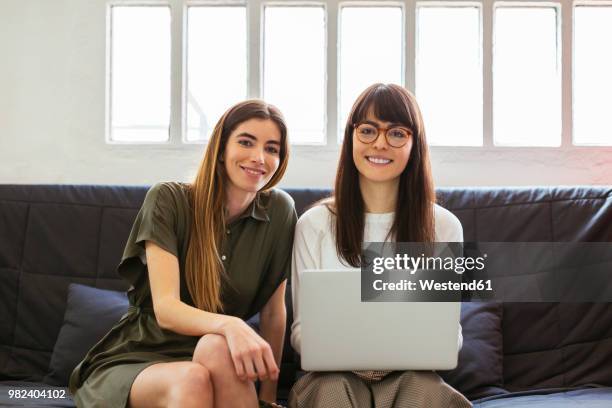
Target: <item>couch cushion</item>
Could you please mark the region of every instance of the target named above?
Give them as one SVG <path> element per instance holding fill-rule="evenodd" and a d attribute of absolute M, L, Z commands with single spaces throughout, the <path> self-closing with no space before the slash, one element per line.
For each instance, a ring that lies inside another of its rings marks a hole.
<path fill-rule="evenodd" d="M 612 406 L 612 388 L 587 388 L 585 389 L 579 389 L 563 391 L 555 390 L 542 390 L 531 392 L 521 392 L 509 394 L 497 397 L 483 399 L 479 401 L 474 401 L 474 408 L 573 408 L 577 407 L 582 408 L 608 408 Z"/>
<path fill-rule="evenodd" d="M 53 351 L 49 368 L 49 374 L 45 377 L 44 382 L 52 385 L 67 386 L 70 374 L 74 368 L 85 356 L 88 350 L 96 343 L 118 322 L 122 315 L 127 312 L 128 302 L 126 294 L 121 292 L 99 289 L 78 284 L 69 284 L 67 306 L 62 327 Z"/>
<path fill-rule="evenodd" d="M 612 386 L 612 304 L 546 303 L 505 303 L 503 307 L 502 333 L 504 344 L 504 389 L 514 391 L 553 387 L 570 387 L 593 383 Z M 460 188 L 441 189 L 437 191 L 440 202 L 458 216 L 463 225 L 465 241 L 530 242 L 546 241 L 557 242 L 612 242 L 612 190 L 608 187 L 560 187 L 538 188 Z"/>
<path fill-rule="evenodd" d="M 612 303 L 505 303 L 503 315 L 504 349 L 504 366 L 505 388 L 511 391 L 556 387 L 574 387 L 591 383 L 612 386 Z"/>

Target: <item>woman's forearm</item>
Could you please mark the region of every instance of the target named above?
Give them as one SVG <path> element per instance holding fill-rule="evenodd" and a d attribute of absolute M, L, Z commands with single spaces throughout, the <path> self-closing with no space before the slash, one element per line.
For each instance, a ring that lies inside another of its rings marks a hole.
<path fill-rule="evenodd" d="M 180 300 L 172 298 L 167 298 L 155 307 L 156 318 L 159 325 L 164 329 L 170 330 L 180 334 L 192 336 L 201 336 L 207 334 L 219 334 L 224 335 L 224 326 L 236 317 L 207 312 L 197 308 L 188 305 Z"/>
<path fill-rule="evenodd" d="M 283 307 L 283 310 L 271 315 L 262 314 L 260 318 L 260 333 L 263 339 L 268 342 L 272 350 L 277 366 L 280 368 L 282 356 L 286 323 L 286 311 Z M 269 380 L 265 380 L 261 382 L 260 399 L 272 402 L 276 400 L 277 381 Z"/>

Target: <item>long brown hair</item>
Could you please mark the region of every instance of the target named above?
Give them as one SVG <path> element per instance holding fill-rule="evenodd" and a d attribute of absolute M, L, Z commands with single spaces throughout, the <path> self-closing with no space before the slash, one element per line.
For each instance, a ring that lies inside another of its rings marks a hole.
<path fill-rule="evenodd" d="M 353 125 L 365 119 L 369 111 L 382 121 L 401 123 L 413 131 L 413 144 L 407 165 L 400 176 L 399 188 L 393 223 L 388 236 L 394 237 L 397 242 L 433 242 L 435 233 L 434 218 L 435 193 L 423 120 L 422 116 L 414 95 L 399 85 L 377 83 L 367 88 L 356 100 L 348 117 L 336 177 L 333 199 L 326 204 L 334 216 L 337 253 L 351 266 L 359 267 L 364 236 L 365 218 L 365 207 L 359 183 L 359 174 L 353 159 Z"/>
<path fill-rule="evenodd" d="M 217 123 L 213 131 L 194 182 L 191 184 L 192 228 L 186 259 L 186 284 L 196 307 L 214 313 L 222 311 L 221 286 L 225 271 L 219 253 L 224 238 L 225 224 L 225 184 L 227 175 L 223 163 L 219 162 L 223 156 L 228 139 L 233 130 L 242 123 L 252 118 L 272 120 L 278 127 L 281 135 L 279 167 L 262 191 L 269 190 L 279 182 L 287 167 L 289 148 L 286 124 L 280 111 L 275 107 L 260 100 L 247 100 L 236 105 L 227 110 Z"/>

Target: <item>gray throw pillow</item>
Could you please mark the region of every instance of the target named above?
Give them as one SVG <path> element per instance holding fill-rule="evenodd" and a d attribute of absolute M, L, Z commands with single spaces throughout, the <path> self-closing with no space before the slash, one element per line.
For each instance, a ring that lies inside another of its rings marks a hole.
<path fill-rule="evenodd" d="M 60 330 L 52 355 L 48 373 L 44 380 L 48 385 L 67 386 L 71 372 L 85 356 L 89 349 L 94 345 L 120 320 L 121 316 L 127 312 L 128 300 L 125 292 L 120 292 L 95 288 L 79 284 L 69 284 L 67 303 L 63 324 Z"/>

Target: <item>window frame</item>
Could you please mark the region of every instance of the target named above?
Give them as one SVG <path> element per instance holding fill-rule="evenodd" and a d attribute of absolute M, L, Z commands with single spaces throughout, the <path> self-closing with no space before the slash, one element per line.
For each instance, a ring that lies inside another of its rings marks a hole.
<path fill-rule="evenodd" d="M 111 149 L 117 148 L 126 149 L 200 150 L 207 141 L 186 141 L 186 64 L 187 8 L 191 6 L 245 6 L 247 19 L 247 98 L 259 98 L 263 89 L 263 51 L 264 7 L 268 5 L 299 6 L 322 6 L 325 11 L 326 64 L 325 133 L 322 144 L 292 144 L 292 150 L 294 155 L 306 160 L 336 157 L 340 149 L 341 126 L 338 122 L 339 112 L 339 73 L 340 61 L 339 42 L 341 8 L 347 6 L 400 6 L 403 12 L 403 86 L 414 91 L 416 83 L 417 5 L 426 7 L 445 6 L 457 7 L 474 6 L 479 7 L 481 19 L 480 24 L 482 48 L 483 110 L 483 138 L 481 146 L 429 146 L 434 154 L 465 154 L 506 155 L 514 159 L 524 154 L 529 155 L 535 151 L 550 155 L 558 153 L 569 154 L 584 152 L 612 152 L 612 142 L 608 145 L 573 145 L 573 14 L 575 6 L 612 6 L 612 0 L 505 0 L 498 2 L 487 0 L 353 0 L 347 1 L 337 0 L 112 0 L 107 3 L 106 46 L 106 101 L 105 123 L 106 145 Z M 561 142 L 559 147 L 543 146 L 494 146 L 493 129 L 493 45 L 494 13 L 498 3 L 508 6 L 557 6 L 557 35 L 561 66 Z M 112 6 L 143 6 L 147 5 L 169 6 L 171 15 L 171 107 L 169 140 L 165 142 L 118 142 L 110 140 L 110 78 L 110 14 Z"/>

